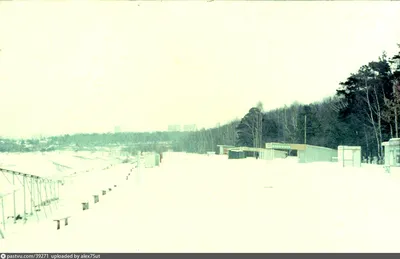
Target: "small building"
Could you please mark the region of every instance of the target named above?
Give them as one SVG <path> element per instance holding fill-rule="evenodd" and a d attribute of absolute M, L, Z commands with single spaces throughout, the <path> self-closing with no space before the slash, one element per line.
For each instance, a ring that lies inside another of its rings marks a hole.
<path fill-rule="evenodd" d="M 234 146 L 226 145 L 217 145 L 217 154 L 221 155 L 225 155 L 228 154 L 229 149 L 235 148 Z"/>
<path fill-rule="evenodd" d="M 160 154 L 159 153 L 155 153 L 155 166 L 159 166 L 160 164 L 160 159 L 161 161 L 160 157 Z"/>
<path fill-rule="evenodd" d="M 267 149 L 263 149 L 265 150 L 260 151 L 260 155 L 259 158 L 265 160 L 272 160 L 278 158 L 286 158 L 289 152 L 280 150 L 269 148 Z"/>
<path fill-rule="evenodd" d="M 293 151 L 297 153 L 298 163 L 318 162 L 332 162 L 337 156 L 337 150 L 324 147 L 309 145 L 305 144 L 271 143 L 266 143 L 265 146 L 268 151 L 263 155 L 268 159 L 281 158 L 285 158 Z"/>
<path fill-rule="evenodd" d="M 144 155 L 144 160 L 145 168 L 152 168 L 156 166 L 156 158 L 154 153 L 148 153 Z"/>
<path fill-rule="evenodd" d="M 361 167 L 361 160 L 362 162 L 361 155 L 361 147 L 359 146 L 338 146 L 338 155 L 337 159 L 340 165 L 344 167 L 350 166 L 351 167 Z"/>
<path fill-rule="evenodd" d="M 168 125 L 168 132 L 180 132 L 181 130 L 181 125 L 175 124 L 177 125 Z"/>
<path fill-rule="evenodd" d="M 228 159 L 242 159 L 246 158 L 245 153 L 243 150 L 237 150 L 233 149 L 228 151 Z"/>
<path fill-rule="evenodd" d="M 383 142 L 382 145 L 384 147 L 385 163 L 386 166 L 391 166 L 400 167 L 400 138 L 392 138 L 387 142 Z"/>
<path fill-rule="evenodd" d="M 183 127 L 183 131 L 188 132 L 196 131 L 197 129 L 197 128 L 196 124 L 187 124 L 189 125 L 184 125 Z"/>
<path fill-rule="evenodd" d="M 298 159 L 299 163 L 318 162 L 330 162 L 334 161 L 334 158 L 338 157 L 338 151 L 334 149 L 324 147 L 309 145 L 304 145 L 304 148 L 300 149 L 298 149 Z"/>

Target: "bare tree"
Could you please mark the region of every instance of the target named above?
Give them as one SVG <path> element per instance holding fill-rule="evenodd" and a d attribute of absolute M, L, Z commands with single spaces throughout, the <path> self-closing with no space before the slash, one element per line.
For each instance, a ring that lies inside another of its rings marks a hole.
<path fill-rule="evenodd" d="M 299 131 L 299 126 L 298 121 L 300 104 L 296 102 L 289 107 L 285 106 L 284 113 L 284 129 L 288 138 L 290 142 L 295 143 L 299 140 L 298 139 L 297 135 Z"/>
<path fill-rule="evenodd" d="M 337 96 L 335 96 L 327 100 L 328 105 L 329 103 L 330 108 L 334 110 L 337 114 L 338 113 L 342 110 L 346 108 L 348 105 L 344 99 Z"/>
<path fill-rule="evenodd" d="M 391 61 L 392 65 L 391 66 L 391 73 L 393 77 L 392 96 L 392 98 L 388 98 L 384 95 L 384 101 L 385 105 L 387 108 L 386 113 L 384 115 L 384 119 L 388 122 L 389 122 L 391 131 L 391 135 L 393 138 L 393 135 L 392 130 L 393 132 L 391 121 L 394 120 L 394 127 L 395 137 L 397 138 L 399 137 L 398 130 L 398 112 L 400 108 L 400 93 L 399 95 L 400 87 L 400 83 L 394 75 L 394 74 L 400 67 L 400 60 L 396 60 L 398 61 Z"/>
<path fill-rule="evenodd" d="M 261 147 L 262 143 L 262 135 L 263 121 L 262 104 L 260 103 L 255 107 L 251 108 L 248 113 L 244 116 L 240 122 L 237 127 L 238 140 L 238 144 L 243 145 L 248 145 L 252 147 Z"/>
<path fill-rule="evenodd" d="M 361 71 L 364 83 L 364 89 L 365 95 L 364 99 L 367 105 L 368 111 L 367 109 L 366 114 L 373 128 L 375 136 L 377 147 L 379 161 L 382 159 L 383 149 L 381 145 L 382 139 L 382 114 L 377 93 L 375 84 L 369 85 L 368 82 L 370 78 L 376 75 L 371 72 L 368 67 L 364 66 Z M 372 101 L 370 96 L 375 97 Z M 370 88 L 372 88 L 372 93 L 370 94 Z"/>
<path fill-rule="evenodd" d="M 255 147 L 261 148 L 263 145 L 263 115 L 264 111 L 262 102 L 260 100 L 255 107 L 258 109 L 256 120 L 257 133 L 256 131 L 257 137 L 257 146 Z"/>

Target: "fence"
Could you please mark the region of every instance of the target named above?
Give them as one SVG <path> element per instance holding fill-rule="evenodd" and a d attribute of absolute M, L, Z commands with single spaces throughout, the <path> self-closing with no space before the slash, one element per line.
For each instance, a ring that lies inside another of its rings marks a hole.
<path fill-rule="evenodd" d="M 59 187 L 62 182 L 59 180 L 41 177 L 35 175 L 27 174 L 16 171 L 0 168 L 3 178 L 1 178 L 2 192 L 0 195 L 1 202 L 2 220 L 2 228 L 4 232 L 7 227 L 7 222 L 15 224 L 17 220 L 22 220 L 26 222 L 29 216 L 35 215 L 38 221 L 40 216 L 38 212 L 43 211 L 45 218 L 57 204 L 55 204 L 59 199 Z"/>

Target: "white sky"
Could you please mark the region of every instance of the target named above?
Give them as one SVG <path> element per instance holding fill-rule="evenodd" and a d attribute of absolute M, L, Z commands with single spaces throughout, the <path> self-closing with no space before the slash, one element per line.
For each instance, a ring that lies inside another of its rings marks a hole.
<path fill-rule="evenodd" d="M 111 132 L 117 124 L 124 131 L 166 130 L 169 124 L 186 124 L 195 123 L 200 127 L 208 127 L 242 116 L 260 100 L 266 110 L 289 104 L 297 100 L 303 103 L 313 102 L 335 93 L 339 82 L 344 80 L 362 65 L 377 58 L 385 50 L 392 56 L 400 42 L 400 4 L 395 2 L 205 2 L 140 2 L 117 2 L 43 3 L 23 2 L 0 2 L 0 101 L 1 136 L 31 136 L 37 134 L 62 134 L 78 132 Z"/>

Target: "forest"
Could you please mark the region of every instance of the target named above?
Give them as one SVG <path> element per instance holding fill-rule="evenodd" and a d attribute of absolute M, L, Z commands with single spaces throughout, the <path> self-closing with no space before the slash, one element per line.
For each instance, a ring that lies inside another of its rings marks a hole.
<path fill-rule="evenodd" d="M 322 146 L 336 149 L 338 145 L 361 146 L 364 157 L 377 157 L 378 161 L 383 161 L 383 151 L 381 143 L 392 138 L 397 138 L 399 129 L 398 120 L 400 105 L 400 52 L 389 58 L 385 52 L 376 60 L 362 66 L 338 84 L 338 88 L 334 96 L 309 104 L 302 104 L 295 102 L 291 105 L 268 111 L 263 111 L 263 106 L 260 102 L 253 107 L 239 120 L 219 128 L 215 128 L 192 133 L 182 138 L 180 145 L 184 151 L 202 153 L 211 150 L 215 150 L 215 144 L 221 144 L 252 147 L 264 147 L 265 142 L 295 143 Z"/>

